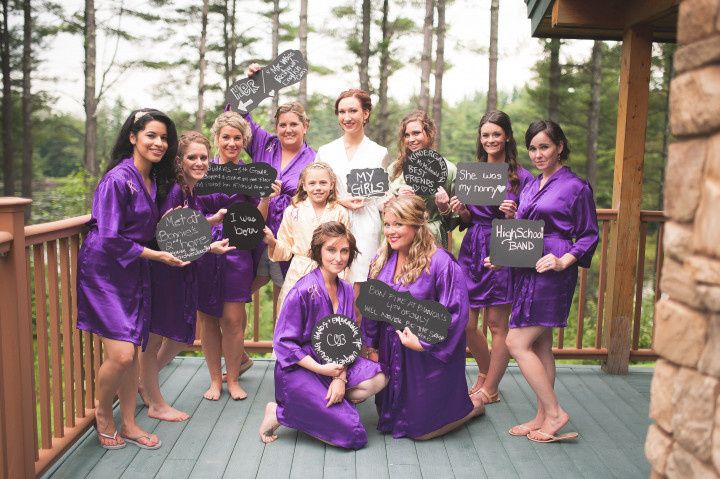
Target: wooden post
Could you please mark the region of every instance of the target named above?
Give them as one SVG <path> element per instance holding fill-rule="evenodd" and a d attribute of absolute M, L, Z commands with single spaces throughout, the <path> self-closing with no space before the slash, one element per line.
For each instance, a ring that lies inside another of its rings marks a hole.
<path fill-rule="evenodd" d="M 36 439 L 35 406 L 33 370 L 32 328 L 29 307 L 29 299 L 24 230 L 24 209 L 33 202 L 26 198 L 2 197 L 0 201 L 0 230 L 10 233 L 13 237 L 10 250 L 0 257 L 0 345 L 0 452 L 2 466 L 0 476 L 11 478 L 31 478 L 35 476 Z"/>
<path fill-rule="evenodd" d="M 608 356 L 602 367 L 605 372 L 612 374 L 627 374 L 630 349 L 630 328 L 633 315 L 633 299 L 634 277 L 637 265 L 637 252 L 640 229 L 640 211 L 642 192 L 643 169 L 648 105 L 652 32 L 648 27 L 637 26 L 625 30 L 623 38 L 620 80 L 612 208 L 618 211 L 617 221 L 611 225 L 608 270 L 608 284 L 605 315 L 606 320 L 605 333 Z"/>

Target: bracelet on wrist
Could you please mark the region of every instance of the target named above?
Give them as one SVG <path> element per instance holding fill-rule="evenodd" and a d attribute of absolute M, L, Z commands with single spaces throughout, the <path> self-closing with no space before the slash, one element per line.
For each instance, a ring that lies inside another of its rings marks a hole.
<path fill-rule="evenodd" d="M 335 376 L 334 378 L 333 376 L 333 381 L 336 380 L 342 381 L 343 383 L 347 384 L 348 380 L 339 376 Z"/>

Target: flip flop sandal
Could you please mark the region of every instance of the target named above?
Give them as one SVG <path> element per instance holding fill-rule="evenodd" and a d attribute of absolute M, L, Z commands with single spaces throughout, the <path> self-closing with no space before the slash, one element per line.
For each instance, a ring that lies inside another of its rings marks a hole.
<path fill-rule="evenodd" d="M 534 432 L 541 435 L 545 439 L 537 439 L 533 438 L 528 435 L 527 438 L 532 441 L 542 443 L 560 442 L 568 440 L 574 440 L 580 435 L 576 432 L 572 432 L 563 434 L 556 436 L 542 431 L 538 429 Z"/>
<path fill-rule="evenodd" d="M 526 426 L 521 424 L 513 427 L 508 431 L 509 434 L 513 436 L 527 436 L 530 432 L 540 430 L 538 429 L 530 429 L 530 428 Z M 526 431 L 521 433 L 513 432 L 514 429 L 520 429 L 524 431 Z"/>
<path fill-rule="evenodd" d="M 479 394 L 483 396 L 483 401 L 484 405 L 486 405 L 500 402 L 499 395 L 499 391 L 492 395 L 489 394 L 481 387 L 473 393 L 471 395 Z"/>
<path fill-rule="evenodd" d="M 112 434 L 103 433 L 96 429 L 97 433 L 99 437 L 115 441 L 117 440 L 118 433 L 117 430 Z M 121 449 L 126 447 L 126 443 L 111 445 L 107 445 L 102 443 L 99 438 L 100 446 L 108 450 L 114 450 Z"/>
<path fill-rule="evenodd" d="M 139 441 L 139 440 L 144 438 L 150 441 L 151 439 L 149 434 L 143 434 L 132 438 L 127 436 L 121 435 L 121 436 L 125 441 L 133 444 L 142 449 L 153 450 L 160 448 L 163 442 L 158 438 L 158 442 L 151 446 L 146 445 Z"/>

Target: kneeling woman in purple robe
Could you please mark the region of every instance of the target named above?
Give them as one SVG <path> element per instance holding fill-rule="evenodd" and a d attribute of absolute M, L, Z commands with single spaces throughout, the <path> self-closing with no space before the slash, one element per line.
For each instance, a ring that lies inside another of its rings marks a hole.
<path fill-rule="evenodd" d="M 144 449 L 156 449 L 162 444 L 159 438 L 142 430 L 135 421 L 135 399 L 137 392 L 137 346 L 147 344 L 150 315 L 150 259 L 176 267 L 188 265 L 167 252 L 153 250 L 147 247 L 153 238 L 159 217 L 156 195 L 164 193 L 172 182 L 173 164 L 176 153 L 177 135 L 174 123 L 164 113 L 151 109 L 133 111 L 125 121 L 112 150 L 110 164 L 94 193 L 89 230 L 78 255 L 77 304 L 78 309 L 77 328 L 101 336 L 106 357 L 97 373 L 97 393 L 96 426 L 100 445 L 107 449 L 120 449 L 130 442 Z M 120 400 L 121 432 L 119 437 L 113 419 L 112 405 L 116 392 Z"/>
<path fill-rule="evenodd" d="M 289 292 L 280 312 L 274 335 L 274 348 L 277 358 L 275 369 L 275 402 L 268 402 L 259 432 L 261 440 L 267 444 L 277 439 L 275 432 L 280 425 L 300 430 L 331 445 L 351 449 L 359 449 L 367 443 L 367 436 L 354 403 L 359 403 L 381 390 L 388 382 L 378 362 L 359 357 L 349 368 L 333 363 L 321 364 L 311 344 L 311 334 L 316 323 L 330 314 L 339 314 L 354 318 L 354 298 L 352 285 L 338 278 L 338 274 L 350 266 L 358 252 L 354 237 L 341 222 L 330 221 L 316 228 L 312 238 L 310 255 L 320 266 L 301 278 Z"/>
<path fill-rule="evenodd" d="M 416 299 L 437 301 L 450 311 L 451 317 L 447 338 L 433 345 L 421 340 L 407 327 L 401 333 L 388 324 L 363 319 L 362 326 L 364 340 L 373 355 L 375 349 L 389 378 L 388 386 L 375 397 L 379 412 L 378 430 L 391 433 L 396 438 L 405 436 L 420 440 L 430 439 L 445 434 L 484 412 L 483 401 L 476 396 L 468 397 L 465 373 L 465 329 L 468 318 L 468 293 L 462 271 L 451 255 L 435 245 L 434 237 L 427 226 L 427 215 L 423 199 L 417 196 L 400 196 L 387 202 L 383 213 L 385 242 L 371 265 L 369 277 L 381 280 L 397 291 L 408 292 Z"/>
<path fill-rule="evenodd" d="M 550 121 L 537 121 L 530 125 L 524 137 L 531 161 L 541 173 L 522 190 L 516 219 L 544 220 L 544 254 L 533 268 L 515 268 L 512 273 L 514 296 L 507 340 L 508 348 L 537 397 L 537 413 L 534 419 L 511 428 L 510 434 L 526 436 L 535 442 L 551 442 L 578 437 L 577 433 L 557 434 L 569 421 L 570 417 L 560 406 L 554 389 L 555 365 L 552 350 L 552 327 L 566 327 L 578 276 L 578 266 L 588 268 L 598 242 L 598 226 L 592 188 L 562 163 L 569 158 L 570 149 L 565 134 L 557 123 Z M 490 258 L 485 258 L 485 265 L 491 267 Z"/>

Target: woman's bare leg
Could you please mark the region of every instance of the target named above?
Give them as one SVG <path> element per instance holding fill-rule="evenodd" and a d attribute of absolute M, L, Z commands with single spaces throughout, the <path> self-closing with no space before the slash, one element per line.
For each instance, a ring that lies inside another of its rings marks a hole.
<path fill-rule="evenodd" d="M 210 377 L 210 386 L 207 391 L 203 394 L 204 398 L 210 400 L 219 400 L 222 390 L 221 367 L 221 339 L 220 320 L 214 317 L 198 311 L 198 320 L 202 322 L 202 328 L 203 332 L 202 341 L 202 347 Z"/>
<path fill-rule="evenodd" d="M 158 357 L 158 353 L 161 347 L 163 341 L 163 337 L 151 333 L 147 345 L 146 350 L 139 353 L 140 374 L 141 382 L 143 386 L 143 397 L 148 403 L 148 416 L 156 419 L 174 422 L 183 421 L 188 419 L 190 415 L 174 408 L 168 404 L 162 395 L 159 383 L 159 375 L 160 367 Z"/>
<path fill-rule="evenodd" d="M 113 415 L 112 406 L 115 395 L 118 391 L 125 373 L 133 368 L 135 351 L 135 345 L 128 342 L 102 338 L 103 347 L 106 356 L 97 373 L 96 382 L 97 405 L 95 414 L 96 418 L 96 426 L 99 433 L 113 435 L 116 431 Z M 115 440 L 99 436 L 101 444 L 109 446 L 124 445 L 124 441 L 118 436 Z M 137 388 L 137 379 L 134 383 Z M 134 414 L 134 403 L 132 409 Z"/>
<path fill-rule="evenodd" d="M 220 320 L 220 326 L 222 330 L 222 349 L 227 370 L 227 383 L 228 391 L 234 400 L 239 400 L 247 398 L 247 394 L 242 388 L 239 383 L 239 369 L 244 352 L 244 327 L 246 320 L 245 303 L 239 302 L 225 302 L 223 312 L 223 316 Z"/>
<path fill-rule="evenodd" d="M 121 425 L 121 435 L 126 438 L 131 438 L 147 446 L 151 447 L 157 445 L 160 441 L 156 435 L 147 433 L 137 425 L 135 418 L 135 410 L 137 389 L 138 367 L 137 350 L 133 347 L 133 359 L 130 365 L 123 371 L 117 392 L 120 405 Z"/>
<path fill-rule="evenodd" d="M 469 319 L 466 328 L 466 337 L 467 345 L 473 358 L 474 358 L 478 366 L 479 373 L 476 382 L 469 390 L 469 394 L 474 394 L 479 388 L 483 386 L 491 361 L 490 353 L 487 345 L 487 341 L 482 332 L 482 329 L 478 327 L 479 309 L 470 308 L 469 313 Z"/>
<path fill-rule="evenodd" d="M 276 440 L 278 436 L 274 433 L 280 425 L 277 419 L 276 413 L 277 407 L 277 403 L 273 402 L 268 402 L 265 409 L 265 414 L 260 426 L 259 431 L 260 438 L 263 443 L 268 444 Z"/>
<path fill-rule="evenodd" d="M 347 390 L 345 395 L 352 403 L 357 404 L 376 394 L 386 386 L 388 382 L 388 378 L 381 372 L 370 378 L 360 383 L 356 386 Z"/>
<path fill-rule="evenodd" d="M 506 339 L 508 331 L 508 321 L 511 308 L 511 304 L 486 307 L 485 318 L 487 325 L 491 332 L 492 336 L 492 348 L 487 375 L 483 384 L 476 391 L 485 402 L 493 399 L 497 393 L 499 384 L 506 370 L 510 356 L 506 343 Z"/>
<path fill-rule="evenodd" d="M 164 338 L 157 355 L 158 363 L 160 369 L 164 368 L 168 364 L 181 352 L 187 349 L 189 345 L 168 338 Z"/>

